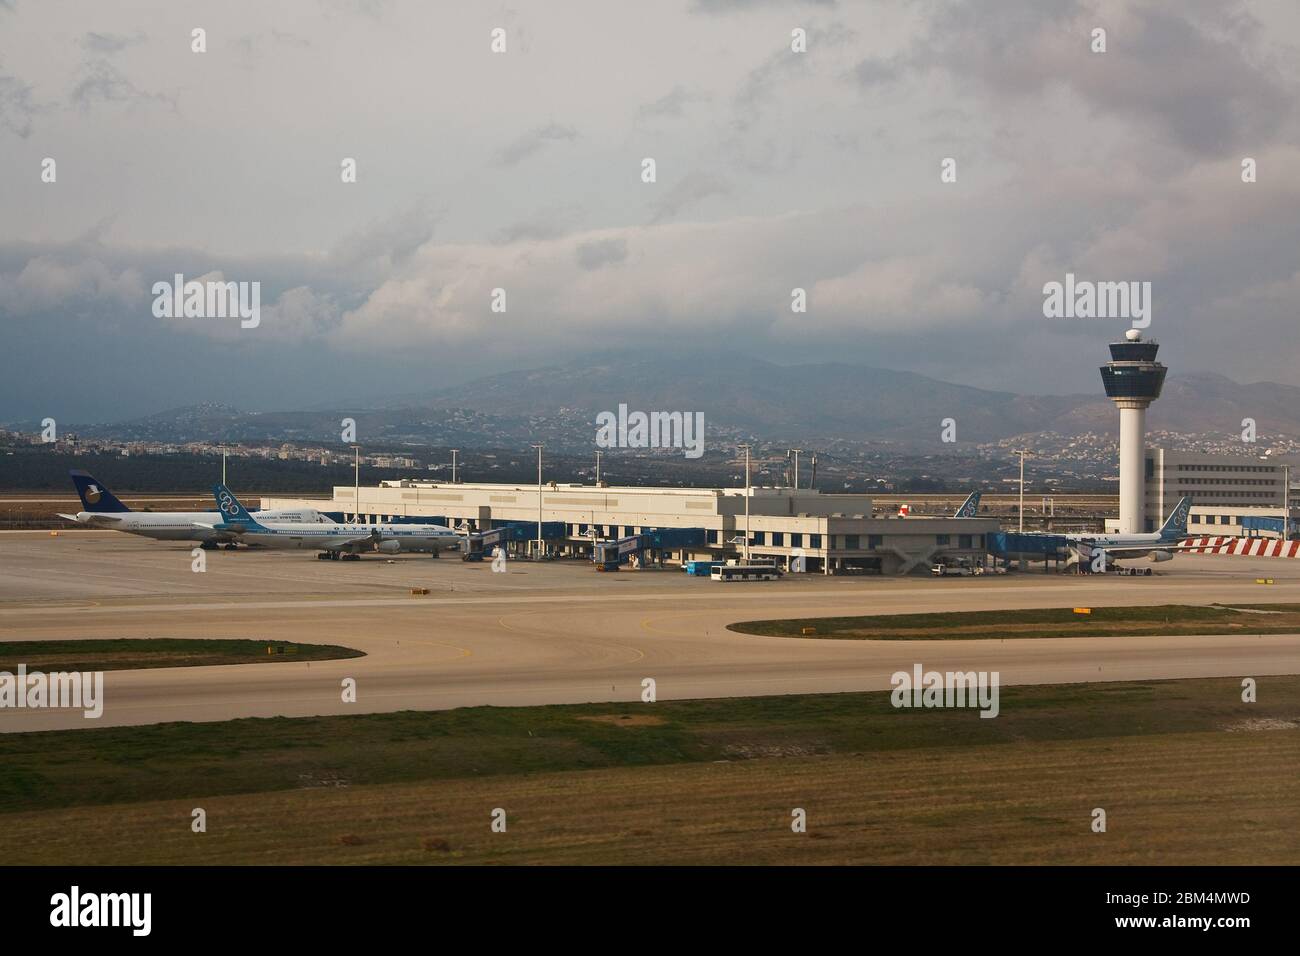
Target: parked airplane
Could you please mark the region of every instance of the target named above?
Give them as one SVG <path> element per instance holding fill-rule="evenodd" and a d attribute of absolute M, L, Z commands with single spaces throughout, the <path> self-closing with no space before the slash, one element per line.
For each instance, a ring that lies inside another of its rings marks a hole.
<path fill-rule="evenodd" d="M 1191 549 L 1181 543 L 1186 536 L 1189 516 L 1193 500 L 1190 495 L 1181 498 L 1158 531 L 1149 533 L 1100 535 L 1070 534 L 1063 536 L 1075 547 L 1081 562 L 1090 561 L 1095 569 L 1103 570 L 1108 559 L 1130 559 L 1147 557 L 1156 562 L 1171 560 L 1176 552 Z"/>
<path fill-rule="evenodd" d="M 1076 561 L 1097 571 L 1104 570 L 1110 560 L 1128 560 L 1145 557 L 1157 562 L 1170 560 L 1177 552 L 1193 550 L 1191 546 L 1184 543 L 1192 499 L 1183 496 L 1157 532 L 1136 534 L 1097 534 L 1075 533 L 1064 534 L 1033 532 L 1005 532 L 989 537 L 989 551 L 999 558 L 1042 560 L 1050 559 L 1065 560 L 1068 564 Z"/>
<path fill-rule="evenodd" d="M 262 521 L 250 513 L 224 485 L 216 484 L 213 491 L 222 520 L 218 523 L 199 523 L 199 527 L 233 535 L 239 541 L 273 548 L 318 550 L 318 559 L 336 559 L 358 560 L 362 552 L 396 553 L 402 551 L 432 551 L 435 558 L 443 550 L 457 550 L 465 539 L 451 528 L 436 524 L 341 524 L 328 521 L 316 524 L 302 524 Z"/>
<path fill-rule="evenodd" d="M 205 548 L 217 547 L 221 542 L 233 546 L 235 535 L 214 530 L 209 526 L 219 522 L 221 516 L 211 511 L 181 512 L 132 511 L 101 483 L 84 470 L 74 469 L 69 472 L 85 510 L 74 515 L 62 513 L 58 516 L 84 526 L 116 530 L 160 540 L 181 540 L 200 541 Z M 314 509 L 289 509 L 258 512 L 259 517 L 279 523 L 311 523 L 326 520 Z"/>
<path fill-rule="evenodd" d="M 971 493 L 951 517 L 955 518 L 969 518 L 978 516 L 978 507 L 982 492 L 976 491 Z M 901 504 L 898 511 L 898 516 L 903 518 L 910 517 L 910 504 Z M 915 517 L 928 517 L 919 515 Z"/>

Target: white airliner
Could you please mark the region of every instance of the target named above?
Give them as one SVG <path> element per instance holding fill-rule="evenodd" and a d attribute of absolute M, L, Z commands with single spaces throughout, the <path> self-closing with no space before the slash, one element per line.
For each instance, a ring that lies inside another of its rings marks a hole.
<path fill-rule="evenodd" d="M 1193 498 L 1185 495 L 1178 503 L 1158 531 L 1139 534 L 1084 535 L 1072 534 L 1064 536 L 1078 551 L 1081 561 L 1090 560 L 1104 568 L 1107 558 L 1128 559 L 1147 557 L 1156 562 L 1171 560 L 1179 550 L 1188 550 L 1187 546 L 1180 543 L 1186 536 L 1189 516 Z"/>
<path fill-rule="evenodd" d="M 70 474 L 85 509 L 74 515 L 59 513 L 60 517 L 84 526 L 115 530 L 161 540 L 200 541 L 206 549 L 225 543 L 232 546 L 238 536 L 213 530 L 212 525 L 220 523 L 221 515 L 210 511 L 186 512 L 136 512 L 127 507 L 100 482 L 83 470 L 71 470 Z M 279 523 L 320 523 L 327 520 L 315 509 L 293 509 L 258 512 L 259 517 Z"/>
<path fill-rule="evenodd" d="M 392 554 L 402 551 L 431 551 L 436 558 L 441 550 L 458 550 L 465 539 L 450 527 L 436 524 L 342 524 L 326 521 L 316 524 L 301 524 L 260 521 L 248 512 L 228 488 L 218 483 L 213 490 L 222 521 L 218 523 L 200 522 L 199 527 L 234 536 L 240 541 L 272 548 L 317 550 L 319 559 L 338 559 L 357 560 L 364 551 Z"/>
<path fill-rule="evenodd" d="M 1101 534 L 1005 533 L 1004 537 L 1009 539 L 1013 537 L 1027 546 L 1029 541 L 1042 541 L 1052 548 L 1059 548 L 1057 542 L 1074 552 L 1081 564 L 1091 564 L 1093 570 L 1104 570 L 1110 560 L 1128 560 L 1145 557 L 1156 562 L 1171 560 L 1177 552 L 1192 550 L 1192 545 L 1185 543 L 1189 515 L 1193 499 L 1189 495 L 1180 500 L 1158 531 L 1138 534 Z M 1048 551 L 1024 550 L 1009 547 L 1006 551 L 991 546 L 991 553 L 1007 559 L 1021 557 L 1042 558 Z"/>

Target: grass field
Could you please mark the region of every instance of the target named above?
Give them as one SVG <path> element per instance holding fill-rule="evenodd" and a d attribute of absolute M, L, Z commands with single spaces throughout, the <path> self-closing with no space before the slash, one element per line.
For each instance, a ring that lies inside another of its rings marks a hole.
<path fill-rule="evenodd" d="M 364 656 L 362 651 L 340 646 L 273 641 L 207 639 L 127 638 L 94 640 L 51 640 L 0 642 L 0 671 L 15 673 L 20 664 L 26 665 L 27 671 L 103 671 L 125 669 L 179 667 L 226 664 L 249 664 L 340 659 Z"/>
<path fill-rule="evenodd" d="M 1291 604 L 1256 604 L 1227 607 L 1216 605 L 1169 605 L 1126 607 L 1093 607 L 1088 614 L 1076 614 L 1073 608 L 1055 608 L 765 620 L 741 622 L 729 625 L 730 630 L 749 634 L 814 639 L 881 640 L 923 640 L 1046 638 L 1111 636 L 1134 636 L 1293 633 L 1300 629 L 1300 606 Z M 806 627 L 814 632 L 804 635 Z"/>
<path fill-rule="evenodd" d="M 1261 677 L 1258 704 L 1244 704 L 1235 679 L 1002 688 L 1001 716 L 982 721 L 973 710 L 894 710 L 883 693 L 447 711 L 12 734 L 0 738 L 0 854 L 9 863 L 812 863 L 1035 862 L 1300 863 L 1300 677 Z M 809 833 L 792 834 L 789 824 L 795 806 L 808 812 Z M 507 810 L 508 832 L 492 833 L 489 814 L 496 806 Z M 1089 830 L 1094 807 L 1108 810 L 1108 833 Z M 190 832 L 191 810 L 207 811 L 207 833 Z"/>

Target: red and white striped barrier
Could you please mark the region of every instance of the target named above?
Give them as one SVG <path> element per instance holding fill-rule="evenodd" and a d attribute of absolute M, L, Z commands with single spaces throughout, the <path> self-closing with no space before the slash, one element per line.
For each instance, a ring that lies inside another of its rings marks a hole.
<path fill-rule="evenodd" d="M 1287 541 L 1279 539 L 1237 537 L 1207 537 L 1188 537 L 1179 542 L 1183 553 L 1240 555 L 1245 556 L 1300 558 L 1300 540 Z"/>

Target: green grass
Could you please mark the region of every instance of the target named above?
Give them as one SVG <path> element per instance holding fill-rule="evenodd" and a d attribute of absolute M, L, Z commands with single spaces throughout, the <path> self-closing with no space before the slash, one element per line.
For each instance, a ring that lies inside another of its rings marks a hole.
<path fill-rule="evenodd" d="M 902 750 L 1205 732 L 1253 717 L 1300 721 L 1300 677 L 1261 677 L 1259 704 L 1242 704 L 1237 678 L 1001 688 L 1001 716 L 982 720 L 975 710 L 901 710 L 891 707 L 888 692 L 514 708 L 477 707 L 445 711 L 306 718 L 274 718 L 0 735 L 0 813 L 68 807 L 331 787 L 528 775 L 546 772 L 660 766 L 765 757 L 866 754 Z"/>
<path fill-rule="evenodd" d="M 364 656 L 364 652 L 343 646 L 271 641 L 228 639 L 125 638 L 96 640 L 51 640 L 0 642 L 0 671 L 15 673 L 20 663 L 30 671 L 101 671 L 130 669 L 342 659 Z"/>
<path fill-rule="evenodd" d="M 1287 604 L 1269 605 L 1242 605 L 1240 607 L 1279 611 L 1269 615 L 1247 613 L 1220 605 L 1168 605 L 1125 607 L 1094 607 L 1088 615 L 1075 614 L 1072 608 L 1052 608 L 746 621 L 728 625 L 729 629 L 740 633 L 812 639 L 902 640 L 1000 639 L 1115 636 L 1146 636 L 1238 633 L 1294 633 L 1300 630 L 1300 606 Z M 815 628 L 813 635 L 803 635 L 803 628 Z"/>

